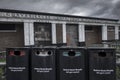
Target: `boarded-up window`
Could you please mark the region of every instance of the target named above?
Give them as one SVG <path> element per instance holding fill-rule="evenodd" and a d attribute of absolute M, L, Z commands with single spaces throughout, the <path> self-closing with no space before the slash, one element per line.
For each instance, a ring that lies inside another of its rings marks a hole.
<path fill-rule="evenodd" d="M 67 24 L 66 30 L 67 34 L 66 32 L 67 36 L 66 34 L 67 40 L 67 46 L 77 46 L 78 44 L 78 25 L 76 24 Z"/>
<path fill-rule="evenodd" d="M 41 23 L 35 23 L 34 31 L 35 35 L 34 33 L 35 39 L 35 45 L 38 46 L 47 46 L 51 44 L 51 24 Z"/>

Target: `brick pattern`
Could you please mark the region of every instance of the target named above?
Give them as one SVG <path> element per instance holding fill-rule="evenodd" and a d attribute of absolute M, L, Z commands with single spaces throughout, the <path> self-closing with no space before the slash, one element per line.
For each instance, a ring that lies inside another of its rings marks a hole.
<path fill-rule="evenodd" d="M 102 42 L 102 38 L 101 27 L 99 26 L 93 26 L 93 30 L 91 31 L 86 31 L 85 34 L 85 38 L 86 46 L 89 46 L 93 44 L 100 44 Z"/>
<path fill-rule="evenodd" d="M 24 45 L 24 35 L 23 24 L 18 24 L 14 25 L 16 26 L 16 32 L 0 32 L 0 51 L 6 50 L 6 48 L 11 47 L 23 47 Z"/>
<path fill-rule="evenodd" d="M 16 25 L 15 24 L 16 28 L 16 32 L 0 32 L 0 51 L 4 50 L 8 47 L 23 47 L 24 45 L 24 31 L 23 27 L 24 27 L 22 23 L 15 23 Z M 91 31 L 85 31 L 85 42 L 86 46 L 89 46 L 93 44 L 98 44 L 102 43 L 102 35 L 101 26 L 93 26 L 93 30 Z M 78 44 L 78 25 L 74 24 L 68 24 L 66 25 L 67 27 L 67 46 L 77 46 Z M 46 27 L 45 30 L 46 28 L 49 32 L 50 36 L 50 40 L 48 41 L 35 41 L 35 45 L 38 46 L 45 45 L 43 46 L 48 46 L 52 45 L 51 42 L 51 24 L 41 23 L 35 23 L 34 27 L 35 31 L 38 30 L 36 26 L 40 25 L 41 26 Z M 63 40 L 62 33 L 62 24 L 57 24 L 56 31 L 57 44 L 61 44 L 60 45 L 63 43 L 62 38 Z M 108 31 L 108 40 L 114 40 L 115 38 L 115 31 Z"/>
<path fill-rule="evenodd" d="M 63 43 L 63 39 L 62 32 L 63 34 L 62 29 L 62 24 L 56 24 L 56 36 L 57 44 L 62 43 Z"/>
<path fill-rule="evenodd" d="M 66 27 L 67 31 L 66 29 L 67 33 L 67 36 L 66 34 L 67 40 L 67 46 L 77 46 L 78 44 L 78 25 L 74 24 L 67 24 L 67 29 Z"/>
<path fill-rule="evenodd" d="M 108 40 L 110 41 L 115 40 L 115 30 L 113 31 L 108 31 Z"/>

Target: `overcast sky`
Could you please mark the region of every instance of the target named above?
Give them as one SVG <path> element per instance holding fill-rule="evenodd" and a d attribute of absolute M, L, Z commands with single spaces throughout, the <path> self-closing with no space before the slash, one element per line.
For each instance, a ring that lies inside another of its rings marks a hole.
<path fill-rule="evenodd" d="M 29 10 L 31 11 L 46 12 L 52 13 L 67 14 L 77 15 L 84 16 L 98 17 L 105 18 L 111 18 L 120 19 L 120 0 L 0 0 L 0 8 L 14 9 L 21 10 Z"/>

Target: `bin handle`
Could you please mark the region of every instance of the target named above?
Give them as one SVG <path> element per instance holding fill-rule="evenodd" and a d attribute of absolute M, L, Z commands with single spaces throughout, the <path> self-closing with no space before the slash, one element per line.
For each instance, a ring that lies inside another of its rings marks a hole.
<path fill-rule="evenodd" d="M 63 56 L 74 57 L 80 56 L 81 54 L 81 52 L 70 51 L 68 52 L 63 52 Z"/>
<path fill-rule="evenodd" d="M 102 57 L 106 57 L 107 56 L 106 52 L 100 52 L 99 51 L 98 56 Z"/>
<path fill-rule="evenodd" d="M 50 56 L 54 53 L 51 51 L 36 51 L 35 54 L 37 56 Z"/>
<path fill-rule="evenodd" d="M 10 51 L 9 54 L 11 56 L 24 56 L 25 54 L 25 52 L 23 51 Z"/>

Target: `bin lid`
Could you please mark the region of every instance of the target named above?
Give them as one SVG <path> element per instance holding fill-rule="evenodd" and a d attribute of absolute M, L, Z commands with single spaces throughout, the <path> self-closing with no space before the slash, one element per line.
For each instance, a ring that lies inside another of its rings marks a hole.
<path fill-rule="evenodd" d="M 87 49 L 114 49 L 116 48 L 110 47 L 87 47 Z"/>

